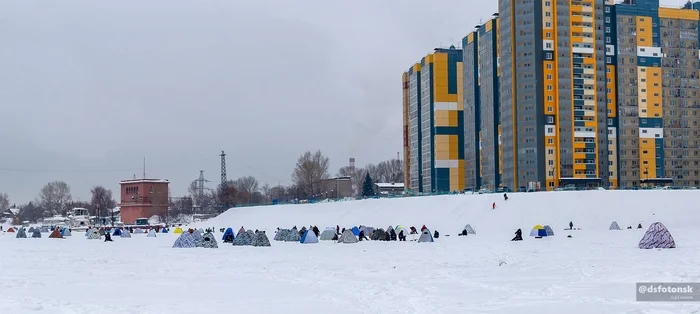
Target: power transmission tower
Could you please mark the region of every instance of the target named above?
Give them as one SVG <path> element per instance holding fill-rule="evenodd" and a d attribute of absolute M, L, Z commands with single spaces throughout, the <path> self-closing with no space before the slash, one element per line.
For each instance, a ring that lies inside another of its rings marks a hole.
<path fill-rule="evenodd" d="M 197 181 L 197 191 L 200 198 L 201 199 L 203 199 L 204 193 L 204 185 L 205 181 L 203 172 L 205 171 L 201 170 L 200 171 L 200 175 Z"/>
<path fill-rule="evenodd" d="M 226 189 L 227 182 L 226 163 L 225 155 L 226 157 L 226 155 L 224 151 L 222 150 L 220 157 L 221 157 L 221 182 L 222 188 Z"/>

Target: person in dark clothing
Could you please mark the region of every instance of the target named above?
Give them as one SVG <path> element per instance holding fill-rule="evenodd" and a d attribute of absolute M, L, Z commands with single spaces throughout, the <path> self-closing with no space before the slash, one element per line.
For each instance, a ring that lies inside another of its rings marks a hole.
<path fill-rule="evenodd" d="M 338 224 L 336 227 L 336 234 L 339 234 L 340 233 L 340 229 Z"/>
<path fill-rule="evenodd" d="M 395 230 L 392 229 L 390 233 L 390 240 L 392 241 L 396 241 L 397 239 L 397 235 L 395 231 Z"/>
<path fill-rule="evenodd" d="M 439 238 L 439 233 L 436 229 L 434 232 L 433 238 Z"/>
<path fill-rule="evenodd" d="M 642 229 L 642 227 L 641 223 L 639 223 L 637 229 Z"/>
<path fill-rule="evenodd" d="M 341 234 L 347 229 L 343 228 L 342 229 L 340 233 Z"/>
<path fill-rule="evenodd" d="M 572 230 L 573 230 L 573 223 L 571 220 L 569 224 L 569 229 Z"/>
<path fill-rule="evenodd" d="M 462 229 L 464 230 L 458 235 L 461 236 L 467 236 L 468 234 L 467 230 L 466 229 Z"/>
<path fill-rule="evenodd" d="M 385 235 L 383 240 L 386 241 L 391 241 L 391 236 L 390 232 L 385 232 Z"/>
<path fill-rule="evenodd" d="M 369 241 L 369 240 L 366 236 L 364 232 L 365 231 L 360 231 L 359 235 L 358 238 L 359 236 L 359 241 L 363 241 L 363 239 Z"/>
<path fill-rule="evenodd" d="M 522 232 L 521 229 L 518 229 L 515 233 L 515 237 L 510 241 L 521 241 L 523 240 L 522 236 Z"/>
<path fill-rule="evenodd" d="M 312 230 L 313 230 L 313 231 L 317 237 L 320 235 L 320 230 L 316 227 L 318 226 L 314 226 Z"/>
<path fill-rule="evenodd" d="M 504 193 L 503 196 L 504 196 L 504 200 L 507 201 L 508 199 L 507 193 Z"/>
<path fill-rule="evenodd" d="M 105 238 L 104 242 L 113 242 L 113 239 L 112 241 L 111 236 L 109 232 L 107 232 L 109 231 L 105 232 Z"/>
<path fill-rule="evenodd" d="M 338 234 L 335 234 L 333 238 L 332 239 L 333 241 L 337 241 L 338 239 Z"/>
<path fill-rule="evenodd" d="M 415 227 L 413 226 L 411 227 L 410 228 L 411 234 L 418 234 L 418 233 Z"/>
<path fill-rule="evenodd" d="M 406 237 L 403 232 L 405 231 L 403 230 L 402 229 L 398 235 L 399 241 L 406 241 Z"/>
<path fill-rule="evenodd" d="M 232 243 L 233 239 L 233 234 L 228 234 L 225 236 L 224 243 Z"/>

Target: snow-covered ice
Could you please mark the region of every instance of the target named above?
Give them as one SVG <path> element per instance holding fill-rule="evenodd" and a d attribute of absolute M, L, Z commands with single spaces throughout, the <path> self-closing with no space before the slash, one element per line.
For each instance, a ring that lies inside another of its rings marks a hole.
<path fill-rule="evenodd" d="M 644 303 L 635 301 L 635 281 L 700 282 L 700 219 L 696 207 L 700 191 L 593 191 L 515 194 L 504 204 L 501 195 L 465 195 L 247 208 L 236 208 L 196 227 L 214 226 L 219 249 L 171 249 L 177 236 L 171 233 L 148 239 L 143 233 L 128 239 L 114 237 L 114 242 L 88 241 L 82 234 L 65 239 L 16 239 L 12 233 L 0 233 L 1 262 L 0 311 L 20 313 L 196 313 L 217 312 L 256 313 L 306 313 L 310 312 L 361 313 L 700 313 L 700 303 Z M 362 242 L 355 244 L 337 244 L 326 242 L 306 245 L 272 241 L 272 247 L 237 247 L 222 243 L 219 228 L 229 227 L 265 230 L 271 239 L 276 228 L 316 224 L 322 230 L 328 226 L 350 227 L 361 224 L 384 228 L 390 225 L 425 226 L 442 234 L 434 243 L 398 242 Z M 660 220 L 671 231 L 678 248 L 665 250 L 641 250 L 636 247 L 649 225 Z M 556 236 L 540 240 L 527 236 L 534 224 L 551 225 Z M 642 223 L 643 229 L 613 231 L 607 230 L 614 219 L 624 228 Z M 467 223 L 472 225 L 478 234 L 465 237 L 455 236 Z M 524 242 L 509 242 L 517 228 L 523 229 Z M 564 231 L 571 219 L 580 230 Z M 492 201 L 497 201 L 497 210 L 491 210 Z"/>

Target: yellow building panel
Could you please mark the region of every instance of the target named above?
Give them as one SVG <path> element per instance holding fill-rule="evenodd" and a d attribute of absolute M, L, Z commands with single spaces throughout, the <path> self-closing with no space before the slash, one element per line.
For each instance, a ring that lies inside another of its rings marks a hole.
<path fill-rule="evenodd" d="M 450 135 L 447 135 L 441 134 L 439 135 L 435 135 L 434 137 L 434 141 L 437 145 L 438 143 L 445 144 L 449 144 L 450 142 Z"/>
<path fill-rule="evenodd" d="M 474 42 L 475 32 L 474 32 L 467 34 L 467 44 L 469 44 L 473 42 Z"/>
<path fill-rule="evenodd" d="M 585 127 L 593 127 L 593 128 L 597 127 L 597 122 L 595 121 L 585 121 L 584 124 Z"/>
<path fill-rule="evenodd" d="M 452 145 L 458 145 L 459 143 L 458 139 L 459 141 L 458 135 L 448 135 L 448 140 L 451 146 Z"/>
<path fill-rule="evenodd" d="M 653 42 L 652 39 L 652 18 L 645 16 L 637 16 L 636 19 L 637 46 L 652 46 Z"/>
<path fill-rule="evenodd" d="M 416 63 L 413 67 L 413 71 L 416 72 L 422 71 L 421 70 L 421 65 L 420 63 Z"/>
<path fill-rule="evenodd" d="M 447 110 L 437 110 L 434 112 L 434 116 L 435 126 L 449 126 L 449 111 Z M 435 137 L 440 136 L 445 136 L 443 135 L 438 135 Z"/>
<path fill-rule="evenodd" d="M 449 146 L 450 160 L 457 160 L 459 157 L 459 153 L 460 145 L 456 144 L 450 144 Z"/>
<path fill-rule="evenodd" d="M 449 151 L 436 151 L 435 154 L 435 160 L 448 160 L 450 159 L 450 155 Z"/>
<path fill-rule="evenodd" d="M 659 18 L 676 19 L 696 21 L 700 20 L 700 12 L 692 9 L 667 8 L 659 7 L 658 12 Z"/>
<path fill-rule="evenodd" d="M 454 110 L 450 110 L 449 113 L 449 126 L 452 127 L 458 127 L 458 114 L 459 112 Z"/>
<path fill-rule="evenodd" d="M 485 32 L 489 32 L 493 29 L 492 20 L 487 21 L 484 25 L 485 29 Z"/>
<path fill-rule="evenodd" d="M 456 94 L 448 94 L 446 93 L 447 89 L 446 85 L 444 88 L 444 92 L 440 93 L 435 92 L 434 97 L 434 101 L 437 102 L 457 102 L 458 100 L 458 95 Z"/>
<path fill-rule="evenodd" d="M 448 53 L 434 53 L 433 56 L 433 62 L 436 63 L 442 63 L 446 64 L 448 59 L 447 54 Z"/>

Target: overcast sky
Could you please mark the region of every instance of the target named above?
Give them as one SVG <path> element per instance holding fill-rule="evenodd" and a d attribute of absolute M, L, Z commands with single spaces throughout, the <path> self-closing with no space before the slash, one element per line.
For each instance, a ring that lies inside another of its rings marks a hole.
<path fill-rule="evenodd" d="M 145 155 L 147 177 L 170 179 L 173 196 L 184 195 L 187 186 L 203 169 L 212 189 L 220 179 L 220 150 L 226 150 L 229 179 L 251 174 L 266 184 L 288 184 L 297 157 L 307 150 L 321 149 L 331 160 L 332 175 L 353 156 L 359 166 L 396 157 L 402 147 L 401 73 L 434 48 L 457 44 L 478 22 L 488 20 L 497 8 L 497 1 L 446 0 L 430 4 L 421 0 L 289 1 L 173 0 L 67 1 L 0 0 L 0 192 L 6 192 L 18 205 L 34 198 L 44 183 L 60 179 L 71 185 L 74 198 L 89 200 L 91 186 L 100 185 L 113 189 L 118 199 L 118 180 L 142 177 L 142 160 Z M 670 4 L 681 4 L 685 1 L 669 0 Z"/>

